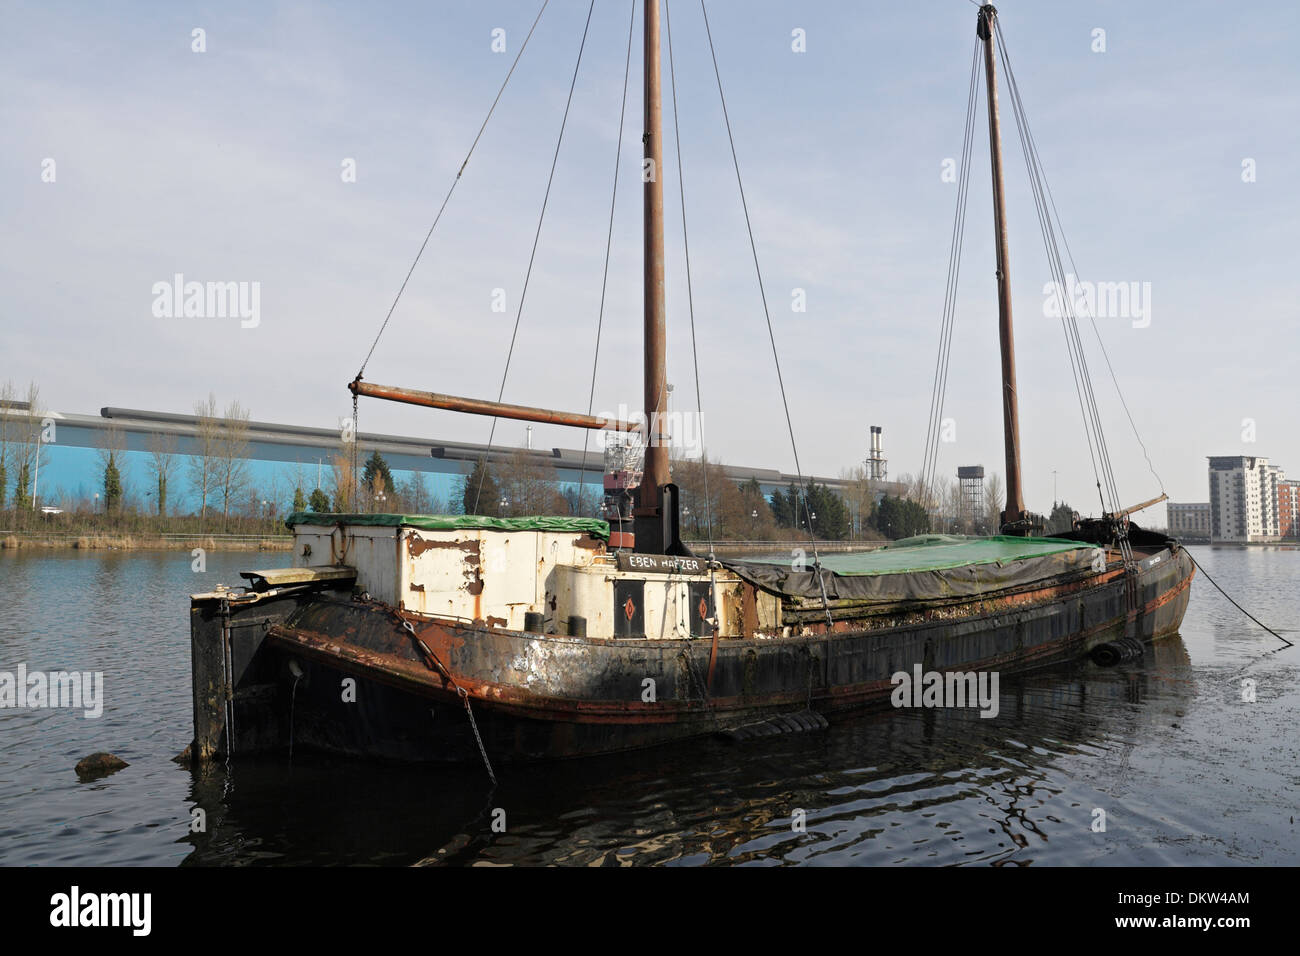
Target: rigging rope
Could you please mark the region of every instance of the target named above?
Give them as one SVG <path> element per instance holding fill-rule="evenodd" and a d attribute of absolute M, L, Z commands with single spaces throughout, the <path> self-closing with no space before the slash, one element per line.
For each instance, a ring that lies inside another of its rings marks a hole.
<path fill-rule="evenodd" d="M 665 17 L 667 33 L 675 144 L 681 211 L 688 307 L 701 453 L 701 466 L 705 506 L 706 528 L 709 549 L 708 560 L 710 579 L 709 604 L 708 609 L 715 642 L 719 634 L 720 622 L 717 598 L 716 569 L 718 564 L 715 552 L 712 519 L 712 503 L 709 489 L 707 444 L 705 440 L 692 281 L 691 275 L 684 179 L 673 51 L 669 0 L 665 0 Z"/>
<path fill-rule="evenodd" d="M 671 28 L 670 4 L 665 0 L 666 26 L 670 71 L 670 83 L 681 211 L 686 277 L 686 285 L 695 387 L 700 432 L 702 476 L 705 504 L 706 528 L 709 546 L 709 559 L 711 563 L 715 560 L 710 497 L 709 493 L 707 448 L 704 433 L 697 343 L 690 260 L 679 122 Z"/>
<path fill-rule="evenodd" d="M 360 379 L 382 335 L 385 330 L 410 279 L 469 161 L 519 62 L 538 23 L 550 0 L 544 0 L 479 129 L 443 200 L 441 205 L 398 291 L 364 360 L 356 377 Z"/>
<path fill-rule="evenodd" d="M 1000 22 L 995 16 L 993 22 L 1022 149 L 1030 179 L 1036 210 L 1052 275 L 1076 385 L 1091 453 L 1095 450 L 1094 469 L 1103 515 L 1119 513 L 1121 505 L 1113 466 L 1073 304 L 1065 294 L 1066 278 L 1055 227 L 1059 225 L 1059 216 L 1054 226 L 1047 195 L 1046 178 L 1011 64 Z M 1126 572 L 1126 600 L 1130 609 L 1137 607 L 1140 601 L 1135 559 L 1128 536 L 1127 521 L 1113 523 L 1113 530 Z M 1111 502 L 1108 509 L 1106 501 L 1107 494 Z"/>
<path fill-rule="evenodd" d="M 799 496 L 805 513 L 814 560 L 814 568 L 820 588 L 823 606 L 829 627 L 833 626 L 828 597 L 821 569 L 813 522 L 807 500 L 807 492 L 798 456 L 796 441 L 783 380 L 770 312 L 767 301 L 756 246 L 744 191 L 732 129 L 730 123 L 721 79 L 704 0 L 699 0 L 702 13 L 726 128 L 750 245 L 754 263 L 770 342 L 799 485 Z"/>
<path fill-rule="evenodd" d="M 1063 262 L 1046 196 L 1046 180 L 1008 53 L 1000 21 L 994 18 L 1000 57 L 1006 77 L 1011 101 L 1050 269 L 1052 273 L 1073 372 L 1083 414 L 1085 431 L 1091 453 L 1095 452 L 1093 464 L 1103 511 L 1113 513 L 1121 508 L 1113 467 L 1103 429 L 1101 417 L 1072 303 L 1065 294 L 1066 283 Z M 1107 495 L 1111 498 L 1109 508 L 1106 502 Z"/>
<path fill-rule="evenodd" d="M 978 102 L 978 70 L 980 42 L 977 37 L 973 51 L 959 175 L 957 204 L 954 216 L 939 345 L 921 475 L 921 492 L 923 500 L 929 501 L 930 490 L 935 486 L 938 453 L 956 307 L 956 294 L 960 269 L 969 186 L 976 111 Z"/>
<path fill-rule="evenodd" d="M 502 400 L 519 328 L 528 288 L 562 143 L 578 74 L 588 33 L 595 0 L 591 0 L 577 57 L 548 177 L 547 184 L 536 228 L 513 329 L 497 398 L 498 404 Z M 473 513 L 478 513 L 480 496 L 487 473 L 487 463 L 493 449 L 495 430 L 499 418 L 493 416 L 487 447 L 483 456 L 484 466 L 480 471 L 480 475 L 474 498 Z"/>
<path fill-rule="evenodd" d="M 1086 313 L 1094 332 L 1097 342 L 1107 366 L 1110 377 L 1135 437 L 1142 449 L 1146 462 L 1162 493 L 1166 492 L 1164 485 L 1151 460 L 1146 446 L 1137 428 L 1123 393 L 1096 323 L 1095 313 L 1090 307 Z M 1044 175 L 1042 182 L 1061 241 L 1076 279 L 1081 276 L 1063 228 L 1050 185 Z M 1038 157 L 1038 150 L 1031 131 L 1026 128 L 1027 139 L 1041 170 L 1042 164 Z M 1019 92 L 1013 74 L 1008 73 L 1009 81 L 1015 89 L 1015 96 L 1019 100 Z M 1000 42 L 1004 43 L 999 22 L 998 33 Z"/>
<path fill-rule="evenodd" d="M 587 415 L 591 416 L 594 406 L 594 396 L 600 347 L 612 244 L 612 238 L 624 126 L 630 71 L 630 59 L 635 23 L 636 0 L 632 0 L 627 49 L 625 60 L 625 71 L 618 130 L 612 192 L 597 325 Z M 578 504 L 580 513 L 586 472 L 590 433 L 591 429 L 584 429 L 584 447 L 578 487 Z"/>

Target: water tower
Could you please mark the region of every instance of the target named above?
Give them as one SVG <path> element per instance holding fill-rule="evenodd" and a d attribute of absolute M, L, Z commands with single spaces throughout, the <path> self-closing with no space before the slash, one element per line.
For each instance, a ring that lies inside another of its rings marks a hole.
<path fill-rule="evenodd" d="M 970 517 L 973 521 L 980 515 L 984 507 L 984 470 L 982 466 L 959 466 L 957 473 L 959 483 L 962 517 Z"/>

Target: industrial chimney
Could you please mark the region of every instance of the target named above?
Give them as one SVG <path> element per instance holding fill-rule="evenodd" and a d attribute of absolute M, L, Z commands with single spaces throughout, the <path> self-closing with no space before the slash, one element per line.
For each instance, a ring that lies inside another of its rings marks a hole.
<path fill-rule="evenodd" d="M 887 459 L 883 456 L 882 443 L 882 427 L 874 425 L 870 427 L 870 446 L 869 454 L 866 460 L 867 474 L 869 479 L 875 481 L 883 481 L 887 479 Z"/>

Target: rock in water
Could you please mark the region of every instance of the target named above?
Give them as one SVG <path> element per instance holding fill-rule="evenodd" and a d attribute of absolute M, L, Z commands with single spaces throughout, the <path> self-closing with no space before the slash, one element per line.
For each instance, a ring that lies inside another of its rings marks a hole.
<path fill-rule="evenodd" d="M 126 762 L 112 754 L 104 752 L 97 752 L 84 758 L 76 764 L 75 770 L 79 778 L 84 781 L 108 775 L 130 765 Z"/>

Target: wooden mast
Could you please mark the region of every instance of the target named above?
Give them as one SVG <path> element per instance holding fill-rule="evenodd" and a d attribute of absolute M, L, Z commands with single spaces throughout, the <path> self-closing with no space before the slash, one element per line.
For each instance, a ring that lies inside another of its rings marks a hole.
<path fill-rule="evenodd" d="M 1025 530 L 1014 527 L 1025 518 L 1021 481 L 1018 416 L 1013 327 L 1011 305 L 1009 267 L 1000 130 L 995 65 L 995 34 L 994 23 L 997 13 L 992 4 L 985 4 L 978 9 L 977 34 L 984 44 L 984 60 L 987 90 L 996 249 L 997 280 L 999 307 L 999 331 L 1001 358 L 1006 480 L 1006 504 L 1003 514 L 1004 529 L 1012 532 Z"/>
<path fill-rule="evenodd" d="M 662 109 L 661 94 L 659 0 L 647 0 L 644 4 L 644 125 L 643 146 L 644 218 L 644 406 L 647 419 L 645 435 L 646 445 L 643 474 L 634 515 L 635 546 L 637 551 L 661 553 L 670 542 L 665 540 L 661 489 L 670 482 L 666 412 L 666 334 L 664 264 Z"/>

